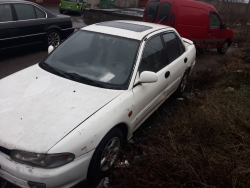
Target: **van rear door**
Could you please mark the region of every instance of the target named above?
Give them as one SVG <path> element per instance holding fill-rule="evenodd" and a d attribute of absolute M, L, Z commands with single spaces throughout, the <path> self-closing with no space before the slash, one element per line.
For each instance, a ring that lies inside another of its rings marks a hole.
<path fill-rule="evenodd" d="M 160 3 L 160 1 L 149 1 L 145 10 L 143 18 L 143 21 L 147 22 L 158 23 L 160 22 L 161 24 L 166 25 L 170 25 L 170 17 L 174 1 L 175 0 L 165 0 L 164 2 Z"/>
<path fill-rule="evenodd" d="M 154 22 L 157 16 L 158 11 L 160 4 L 160 2 L 158 1 L 149 1 L 146 8 L 144 12 L 143 21 L 148 22 Z"/>
<path fill-rule="evenodd" d="M 165 25 L 170 25 L 170 20 L 171 12 L 173 12 L 173 8 L 174 0 L 168 0 L 161 3 L 158 13 L 157 18 L 155 21 L 155 23 L 159 23 Z"/>

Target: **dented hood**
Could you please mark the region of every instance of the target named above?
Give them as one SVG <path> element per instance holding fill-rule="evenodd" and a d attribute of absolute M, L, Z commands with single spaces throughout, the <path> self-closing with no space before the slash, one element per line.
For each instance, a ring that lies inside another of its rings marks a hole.
<path fill-rule="evenodd" d="M 52 74 L 41 69 L 37 64 L 31 67 L 16 73 L 0 80 L 0 146 L 10 149 L 16 149 L 40 153 L 45 153 L 65 136 L 90 116 L 123 92 L 120 90 L 113 90 L 100 88 L 87 85 L 66 79 Z"/>

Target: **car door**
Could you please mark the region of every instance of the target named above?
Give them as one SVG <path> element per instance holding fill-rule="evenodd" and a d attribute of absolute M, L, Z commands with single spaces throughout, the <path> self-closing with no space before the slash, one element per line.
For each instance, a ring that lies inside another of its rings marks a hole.
<path fill-rule="evenodd" d="M 159 11 L 158 15 L 158 19 L 156 19 L 156 23 L 159 23 L 165 25 L 170 25 L 170 15 L 172 7 L 172 6 L 174 2 L 173 0 L 168 0 L 168 2 L 164 2 L 162 3 L 160 8 Z"/>
<path fill-rule="evenodd" d="M 209 16 L 209 25 L 208 36 L 209 42 L 207 42 L 211 45 L 208 47 L 212 48 L 216 48 L 221 42 L 221 27 L 222 25 L 221 20 L 219 16 L 216 12 L 212 11 L 210 11 Z"/>
<path fill-rule="evenodd" d="M 184 73 L 187 68 L 187 63 L 188 59 L 187 57 L 187 53 L 185 50 L 185 48 L 181 40 L 178 35 L 174 32 L 171 32 L 163 34 L 163 38 L 165 45 L 166 50 L 166 54 L 168 58 L 169 63 L 168 68 L 169 66 L 171 80 L 171 84 L 169 88 L 168 92 L 166 92 L 166 96 L 164 97 L 167 97 L 175 91 L 179 85 L 180 82 Z"/>
<path fill-rule="evenodd" d="M 17 28 L 17 24 L 14 18 L 10 4 L 0 4 L 0 49 L 3 49 L 18 45 L 18 37 L 19 37 Z"/>
<path fill-rule="evenodd" d="M 151 38 L 145 44 L 137 74 L 138 75 L 144 71 L 150 71 L 155 72 L 158 76 L 158 81 L 154 83 L 142 83 L 137 85 L 133 88 L 133 92 L 135 101 L 135 111 L 136 116 L 133 122 L 135 130 L 165 99 L 164 93 L 168 88 L 171 82 L 169 75 L 170 75 L 165 52 L 162 40 L 162 37 L 159 35 Z"/>
<path fill-rule="evenodd" d="M 25 44 L 38 43 L 44 41 L 46 33 L 45 30 L 46 13 L 37 7 L 33 6 L 34 5 L 28 4 L 17 3 L 13 5 L 15 9 L 18 20 L 17 23 L 17 27 L 19 32 L 20 38 L 20 42 L 21 44 Z"/>

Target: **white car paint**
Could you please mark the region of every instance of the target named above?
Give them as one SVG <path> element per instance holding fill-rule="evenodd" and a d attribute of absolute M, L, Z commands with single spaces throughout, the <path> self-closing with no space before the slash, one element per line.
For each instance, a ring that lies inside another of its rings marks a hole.
<path fill-rule="evenodd" d="M 141 40 L 141 44 L 137 56 L 129 86 L 126 90 L 117 90 L 105 89 L 91 86 L 65 79 L 42 70 L 37 64 L 31 67 L 0 80 L 0 129 L 5 131 L 0 131 L 0 146 L 10 149 L 20 149 L 26 151 L 51 154 L 68 152 L 73 153 L 76 157 L 74 161 L 63 166 L 53 169 L 45 169 L 36 167 L 32 167 L 12 161 L 10 157 L 0 152 L 0 176 L 13 182 L 22 182 L 22 187 L 27 187 L 27 181 L 46 183 L 46 187 L 69 187 L 86 178 L 90 160 L 96 148 L 106 134 L 115 126 L 119 124 L 124 124 L 128 128 L 126 133 L 128 139 L 132 136 L 134 131 L 142 124 L 145 119 L 157 109 L 177 88 L 185 71 L 191 70 L 195 63 L 195 46 L 188 40 L 184 38 L 183 42 L 186 48 L 186 52 L 179 58 L 156 73 L 159 81 L 152 83 L 142 83 L 134 87 L 138 82 L 140 77 L 136 70 L 138 69 L 141 59 L 143 51 L 147 41 L 146 39 L 161 33 L 174 32 L 178 35 L 176 31 L 172 28 L 161 25 L 141 22 L 123 21 L 127 23 L 139 24 L 152 27 L 153 28 L 143 32 L 133 32 L 122 29 L 106 27 L 98 25 L 87 26 L 81 30 L 98 32 Z M 166 80 L 164 76 L 167 71 L 171 71 L 170 77 Z M 183 61 L 187 57 L 189 62 L 185 63 Z"/>
<path fill-rule="evenodd" d="M 0 132 L 0 145 L 10 149 L 28 150 L 29 151 L 39 153 L 46 153 L 59 141 L 75 128 L 83 122 L 94 113 L 123 92 L 122 90 L 112 90 L 89 86 L 60 77 L 43 70 L 37 64 L 31 67 L 3 79 L 0 83 L 1 92 L 0 93 L 0 130 L 5 130 Z"/>

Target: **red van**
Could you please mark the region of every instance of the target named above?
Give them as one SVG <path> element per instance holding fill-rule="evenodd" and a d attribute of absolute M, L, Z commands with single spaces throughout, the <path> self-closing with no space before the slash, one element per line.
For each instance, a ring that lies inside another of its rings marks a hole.
<path fill-rule="evenodd" d="M 217 48 L 218 53 L 225 54 L 232 42 L 233 35 L 233 31 L 223 24 L 219 15 L 216 9 L 211 5 L 205 3 L 192 0 L 149 0 L 147 4 L 146 8 L 144 12 L 143 21 L 148 22 L 158 23 L 174 27 L 178 31 L 182 37 L 189 39 L 193 41 L 197 48 Z"/>

